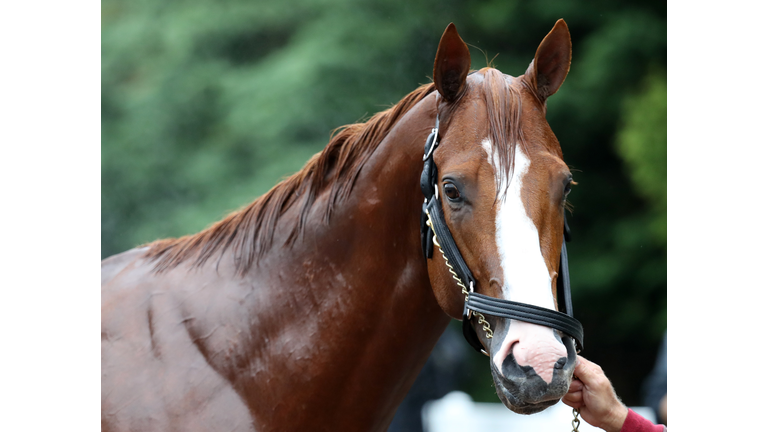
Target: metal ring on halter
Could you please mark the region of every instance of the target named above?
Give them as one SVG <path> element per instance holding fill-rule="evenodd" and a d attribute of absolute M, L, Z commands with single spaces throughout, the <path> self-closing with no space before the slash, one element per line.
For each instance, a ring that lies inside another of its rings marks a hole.
<path fill-rule="evenodd" d="M 431 132 L 431 136 L 433 137 L 431 146 L 427 152 L 423 157 L 423 161 L 426 161 L 429 157 L 434 149 L 438 141 L 437 132 L 437 128 L 433 128 Z"/>
<path fill-rule="evenodd" d="M 425 154 L 423 157 L 423 161 L 426 161 L 428 159 L 437 143 L 438 143 L 439 121 L 439 116 L 436 116 L 435 126 L 434 127 L 431 132 L 432 132 L 430 136 L 432 136 L 433 140 L 431 145 L 429 149 Z"/>

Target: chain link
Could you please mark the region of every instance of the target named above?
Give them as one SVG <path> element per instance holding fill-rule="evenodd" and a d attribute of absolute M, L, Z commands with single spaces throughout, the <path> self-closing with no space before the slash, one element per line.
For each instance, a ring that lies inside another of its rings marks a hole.
<path fill-rule="evenodd" d="M 475 312 L 474 313 L 478 318 L 478 322 L 483 326 L 483 330 L 485 331 L 487 339 L 491 339 L 493 337 L 493 333 L 491 329 L 490 328 L 490 324 L 487 322 L 482 314 Z"/>
<path fill-rule="evenodd" d="M 573 410 L 573 414 L 574 418 L 572 421 L 572 432 L 578 432 L 579 424 L 580 426 L 579 413 L 580 413 L 579 409 L 574 408 Z"/>
<path fill-rule="evenodd" d="M 434 244 L 439 250 L 442 255 L 449 270 L 457 284 L 460 286 L 465 297 L 465 303 L 468 299 L 469 291 L 463 283 L 461 279 L 454 270 L 453 266 L 450 263 L 439 243 L 436 235 L 434 235 L 432 240 Z M 470 311 L 470 319 L 472 315 L 477 316 L 478 322 L 483 326 L 483 330 L 485 331 L 487 339 L 492 339 L 493 335 L 493 331 L 491 330 L 490 325 L 486 320 L 482 314 L 475 311 Z M 424 210 L 427 216 L 427 225 L 434 230 L 432 226 L 431 218 L 428 211 Z"/>

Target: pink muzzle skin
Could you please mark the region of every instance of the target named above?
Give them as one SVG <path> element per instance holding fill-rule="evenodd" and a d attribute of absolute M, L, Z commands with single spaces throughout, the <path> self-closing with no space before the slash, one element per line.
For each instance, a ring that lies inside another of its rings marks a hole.
<path fill-rule="evenodd" d="M 555 365 L 562 358 L 567 357 L 566 347 L 556 336 L 551 328 L 535 324 L 512 320 L 509 324 L 508 330 L 500 349 L 493 357 L 493 361 L 498 371 L 502 371 L 502 364 L 507 357 L 511 353 L 519 366 L 530 366 L 548 385 L 552 382 Z"/>

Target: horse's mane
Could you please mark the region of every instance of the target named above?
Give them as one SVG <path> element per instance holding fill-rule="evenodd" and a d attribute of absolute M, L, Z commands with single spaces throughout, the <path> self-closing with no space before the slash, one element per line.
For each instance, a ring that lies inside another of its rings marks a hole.
<path fill-rule="evenodd" d="M 202 265 L 217 252 L 233 247 L 238 272 L 243 273 L 270 248 L 277 221 L 291 205 L 301 200 L 301 208 L 295 225 L 288 239 L 291 244 L 301 234 L 307 215 L 318 196 L 326 187 L 330 187 L 330 193 L 324 215 L 324 221 L 329 222 L 335 205 L 348 196 L 361 169 L 393 126 L 415 105 L 436 89 L 432 83 L 421 86 L 407 95 L 393 107 L 372 116 L 368 121 L 339 127 L 333 131 L 331 140 L 325 148 L 310 159 L 301 170 L 282 181 L 252 203 L 220 220 L 201 232 L 183 237 L 158 240 L 149 244 L 145 256 L 156 261 L 155 270 L 160 271 L 174 267 L 186 260 L 195 257 L 195 265 Z"/>
<path fill-rule="evenodd" d="M 392 107 L 373 116 L 366 122 L 343 126 L 334 130 L 330 141 L 324 149 L 309 160 L 301 170 L 282 181 L 252 203 L 220 220 L 201 232 L 183 237 L 158 240 L 149 244 L 145 256 L 156 262 L 155 272 L 172 268 L 189 259 L 195 258 L 194 265 L 202 265 L 218 251 L 222 252 L 231 247 L 234 254 L 237 271 L 242 275 L 271 247 L 275 228 L 280 218 L 290 206 L 300 201 L 300 211 L 286 244 L 293 243 L 301 234 L 308 214 L 320 193 L 330 186 L 330 192 L 324 214 L 324 222 L 328 222 L 336 205 L 348 196 L 362 167 L 395 124 L 414 106 L 435 90 L 434 84 L 425 84 L 413 91 Z M 499 169 L 509 174 L 513 167 L 515 146 L 523 141 L 521 118 L 522 104 L 520 94 L 508 84 L 503 74 L 496 69 L 485 68 L 480 71 L 484 76 L 480 90 L 486 105 L 492 146 L 498 155 Z M 449 107 L 449 112 L 458 107 L 458 102 Z"/>

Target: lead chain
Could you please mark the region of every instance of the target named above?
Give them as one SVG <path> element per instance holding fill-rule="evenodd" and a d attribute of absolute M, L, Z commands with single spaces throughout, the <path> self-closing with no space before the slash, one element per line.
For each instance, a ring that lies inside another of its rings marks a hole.
<path fill-rule="evenodd" d="M 579 409 L 574 408 L 573 410 L 573 414 L 574 418 L 572 421 L 572 432 L 578 432 L 579 424 L 580 426 L 579 413 Z"/>
<path fill-rule="evenodd" d="M 453 266 L 450 263 L 439 243 L 435 233 L 432 240 L 434 244 L 439 250 L 442 255 L 449 270 L 457 284 L 460 286 L 465 297 L 465 302 L 467 302 L 469 292 L 461 279 L 454 270 Z M 493 332 L 490 327 L 490 325 L 486 320 L 482 314 L 475 311 L 470 310 L 470 319 L 473 313 L 478 319 L 478 321 L 482 326 L 486 334 L 486 339 L 491 339 L 493 336 Z M 436 232 L 433 227 L 429 213 L 425 210 L 428 219 L 426 224 Z"/>

